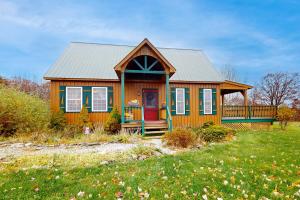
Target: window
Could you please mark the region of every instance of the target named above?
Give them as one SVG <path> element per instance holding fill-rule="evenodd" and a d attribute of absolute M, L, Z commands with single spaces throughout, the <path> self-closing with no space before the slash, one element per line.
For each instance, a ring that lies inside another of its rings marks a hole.
<path fill-rule="evenodd" d="M 176 114 L 185 114 L 185 89 L 183 88 L 176 88 Z"/>
<path fill-rule="evenodd" d="M 107 87 L 93 87 L 92 90 L 92 111 L 105 112 L 107 111 Z"/>
<path fill-rule="evenodd" d="M 212 89 L 204 89 L 204 94 L 203 92 L 204 98 L 203 96 L 204 102 L 204 114 L 212 114 Z"/>
<path fill-rule="evenodd" d="M 80 87 L 66 87 L 66 112 L 80 112 L 82 107 L 82 88 Z"/>

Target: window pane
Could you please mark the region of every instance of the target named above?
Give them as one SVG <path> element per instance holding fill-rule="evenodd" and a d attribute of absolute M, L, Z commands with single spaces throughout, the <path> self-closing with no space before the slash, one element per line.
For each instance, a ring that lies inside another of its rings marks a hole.
<path fill-rule="evenodd" d="M 68 87 L 67 90 L 67 112 L 80 112 L 81 110 L 81 88 L 72 87 Z"/>
<path fill-rule="evenodd" d="M 179 114 L 184 114 L 185 112 L 185 105 L 184 88 L 177 88 L 176 91 L 176 113 Z"/>
<path fill-rule="evenodd" d="M 145 106 L 148 108 L 156 108 L 158 105 L 158 101 L 157 103 L 158 97 L 157 95 L 159 94 L 156 92 L 145 92 Z"/>
<path fill-rule="evenodd" d="M 212 90 L 210 89 L 205 89 L 204 92 L 204 113 L 207 114 L 211 114 L 212 112 Z"/>
<path fill-rule="evenodd" d="M 101 87 L 97 88 L 93 88 L 93 111 L 106 111 L 107 109 L 107 89 L 108 88 L 104 87 L 99 88 Z"/>

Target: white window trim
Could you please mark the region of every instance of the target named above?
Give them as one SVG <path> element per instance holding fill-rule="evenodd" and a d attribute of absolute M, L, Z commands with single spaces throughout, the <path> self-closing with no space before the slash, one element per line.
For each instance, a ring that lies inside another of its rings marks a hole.
<path fill-rule="evenodd" d="M 185 113 L 185 88 L 176 88 L 176 95 L 175 93 L 176 97 L 175 95 L 176 99 L 176 114 L 179 115 L 184 115 Z M 183 92 L 183 104 L 184 106 L 183 113 L 179 113 L 178 110 L 178 109 L 177 94 L 178 90 L 182 90 Z"/>
<path fill-rule="evenodd" d="M 204 112 L 204 114 L 212 114 L 212 107 L 213 103 L 212 100 L 213 102 L 212 95 L 212 89 L 204 89 L 203 94 L 203 104 L 204 108 L 203 106 Z M 205 105 L 206 107 L 205 101 L 205 97 L 206 91 L 209 91 L 211 95 L 211 106 L 210 104 L 211 108 L 211 112 L 206 112 Z"/>
<path fill-rule="evenodd" d="M 92 112 L 107 112 L 108 110 L 108 102 L 107 98 L 108 94 L 108 88 L 106 87 L 92 87 Z M 105 96 L 106 102 L 105 109 L 103 110 L 98 110 L 94 109 L 94 104 L 93 106 L 94 102 L 93 104 L 94 100 L 94 94 L 93 96 L 94 92 L 93 93 L 94 89 L 98 89 L 96 88 L 104 88 L 105 90 Z"/>
<path fill-rule="evenodd" d="M 81 112 L 82 108 L 82 87 L 66 87 L 66 112 Z M 80 103 L 81 101 L 80 105 L 80 109 L 81 110 L 77 111 L 68 110 L 68 89 L 70 88 L 77 88 L 78 89 L 79 88 L 81 92 L 80 93 L 81 97 L 80 95 Z"/>

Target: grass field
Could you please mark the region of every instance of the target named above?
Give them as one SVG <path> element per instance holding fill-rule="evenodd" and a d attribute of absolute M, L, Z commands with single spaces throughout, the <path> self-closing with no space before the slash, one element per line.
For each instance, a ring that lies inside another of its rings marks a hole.
<path fill-rule="evenodd" d="M 115 163 L 107 165 L 95 165 L 83 168 L 79 166 L 67 168 L 54 165 L 49 169 L 33 169 L 6 171 L 0 173 L 0 199 L 69 199 L 73 198 L 80 199 L 115 199 L 122 196 L 126 199 L 138 199 L 142 197 L 152 199 L 215 199 L 219 198 L 226 199 L 300 199 L 296 194 L 300 189 L 300 124 L 295 124 L 286 131 L 282 131 L 275 127 L 272 131 L 255 131 L 239 133 L 236 140 L 228 143 L 211 145 L 202 149 L 171 156 L 155 157 L 142 161 L 133 161 L 126 163 Z"/>

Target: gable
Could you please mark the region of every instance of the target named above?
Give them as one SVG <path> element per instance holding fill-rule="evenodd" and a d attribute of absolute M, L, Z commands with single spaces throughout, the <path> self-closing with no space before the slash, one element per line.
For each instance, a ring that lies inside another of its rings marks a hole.
<path fill-rule="evenodd" d="M 165 71 L 171 75 L 173 75 L 174 74 L 176 70 L 174 66 L 154 47 L 149 41 L 148 39 L 144 39 L 144 40 L 122 59 L 114 68 L 115 69 L 117 73 L 125 70 L 126 67 L 129 62 L 136 57 L 141 56 L 149 56 L 153 57 L 159 61 L 163 66 L 165 69 Z"/>

